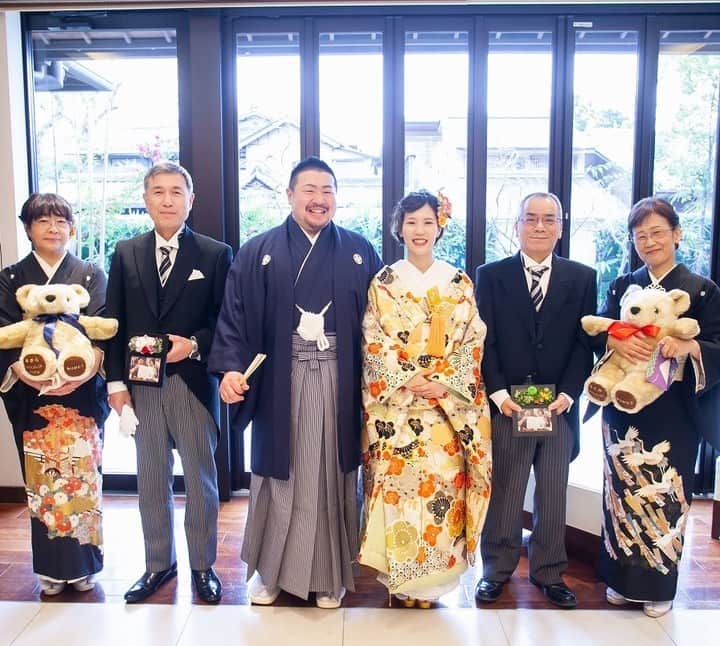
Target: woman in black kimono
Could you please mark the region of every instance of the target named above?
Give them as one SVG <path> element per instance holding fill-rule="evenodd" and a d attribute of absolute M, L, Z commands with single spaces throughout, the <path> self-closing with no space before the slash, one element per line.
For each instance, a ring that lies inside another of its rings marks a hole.
<path fill-rule="evenodd" d="M 607 583 L 606 599 L 615 606 L 638 601 L 648 616 L 659 617 L 671 609 L 677 586 L 678 570 L 693 487 L 694 468 L 701 432 L 716 445 L 718 429 L 718 402 L 720 394 L 720 291 L 715 283 L 676 263 L 675 254 L 681 239 L 679 219 L 672 206 L 664 200 L 652 197 L 643 199 L 632 208 L 627 222 L 630 237 L 644 266 L 615 280 L 609 287 L 603 316 L 619 319 L 621 298 L 630 284 L 636 284 L 644 288 L 665 290 L 682 289 L 690 294 L 691 308 L 682 316 L 696 319 L 700 327 L 699 337 L 688 341 L 666 336 L 660 343 L 660 352 L 666 358 L 676 358 L 678 366 L 668 390 L 652 403 L 634 414 L 625 413 L 610 404 L 603 409 L 604 479 L 602 542 L 598 569 L 600 578 Z M 623 340 L 608 335 L 607 348 L 632 361 L 648 361 L 651 356 L 651 348 L 641 331 Z"/>
<path fill-rule="evenodd" d="M 95 347 L 95 372 L 84 382 L 67 382 L 59 384 L 28 379 L 19 369 L 19 350 L 0 350 L 0 392 L 12 427 L 20 458 L 30 512 L 34 572 L 38 575 L 42 592 L 47 595 L 59 594 L 69 582 L 79 592 L 94 588 L 94 574 L 101 570 L 103 564 L 101 510 L 102 480 L 100 472 L 102 445 L 102 427 L 109 411 L 104 380 L 97 372 L 103 353 Z M 26 284 L 80 284 L 90 293 L 90 303 L 81 313 L 88 315 L 101 315 L 105 302 L 106 276 L 96 265 L 78 259 L 67 251 L 68 242 L 75 234 L 74 220 L 71 208 L 63 198 L 54 194 L 33 194 L 23 206 L 20 217 L 33 248 L 29 255 L 0 272 L 0 326 L 22 321 L 23 314 L 15 296 L 17 289 Z"/>

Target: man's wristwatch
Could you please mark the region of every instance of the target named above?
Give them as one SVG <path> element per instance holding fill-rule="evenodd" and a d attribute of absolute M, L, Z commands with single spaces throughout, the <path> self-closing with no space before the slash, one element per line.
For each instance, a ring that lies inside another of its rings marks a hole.
<path fill-rule="evenodd" d="M 189 339 L 191 343 L 191 351 L 188 356 L 189 359 L 194 360 L 199 360 L 200 358 L 199 348 L 197 340 L 195 336 L 191 336 Z"/>

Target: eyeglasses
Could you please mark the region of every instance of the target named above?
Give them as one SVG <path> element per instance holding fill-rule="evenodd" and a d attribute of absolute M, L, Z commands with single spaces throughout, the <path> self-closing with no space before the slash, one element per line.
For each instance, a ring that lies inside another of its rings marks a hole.
<path fill-rule="evenodd" d="M 69 228 L 71 227 L 71 223 L 67 219 L 59 217 L 53 217 L 43 216 L 34 220 L 40 227 L 47 228 L 55 227 L 60 229 Z"/>
<path fill-rule="evenodd" d="M 533 228 L 537 227 L 540 223 L 544 226 L 542 227 L 551 228 L 558 225 L 561 221 L 559 217 L 546 216 L 539 218 L 535 216 L 521 216 L 519 219 L 522 224 L 528 227 Z"/>
<path fill-rule="evenodd" d="M 630 239 L 638 246 L 643 246 L 647 244 L 651 241 L 660 241 L 667 237 L 667 234 L 673 230 L 671 227 L 666 229 L 655 229 L 646 233 L 636 234 L 631 234 Z"/>

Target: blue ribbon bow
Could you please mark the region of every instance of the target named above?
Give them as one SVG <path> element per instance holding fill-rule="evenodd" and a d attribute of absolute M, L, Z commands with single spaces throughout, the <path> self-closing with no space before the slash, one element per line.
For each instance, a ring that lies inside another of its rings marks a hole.
<path fill-rule="evenodd" d="M 58 321 L 64 322 L 70 325 L 79 331 L 83 336 L 87 336 L 85 328 L 79 322 L 79 315 L 75 314 L 40 314 L 33 318 L 34 321 L 43 324 L 43 337 L 48 346 L 52 349 L 56 356 L 59 356 L 59 352 L 55 347 L 52 342 L 53 335 Z"/>

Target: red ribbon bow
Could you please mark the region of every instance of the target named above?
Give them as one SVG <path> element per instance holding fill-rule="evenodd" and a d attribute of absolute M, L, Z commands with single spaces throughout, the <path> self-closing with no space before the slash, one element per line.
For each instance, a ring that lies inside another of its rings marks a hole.
<path fill-rule="evenodd" d="M 659 334 L 661 328 L 656 325 L 648 325 L 640 327 L 621 321 L 614 321 L 608 329 L 608 334 L 620 340 L 624 340 L 637 333 L 640 332 L 648 336 L 655 337 Z"/>

